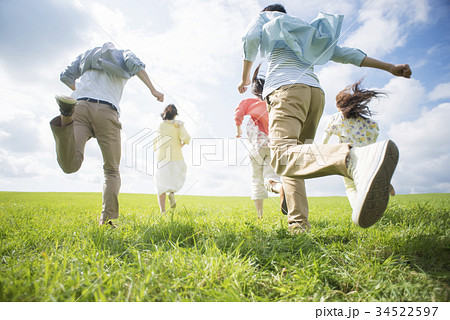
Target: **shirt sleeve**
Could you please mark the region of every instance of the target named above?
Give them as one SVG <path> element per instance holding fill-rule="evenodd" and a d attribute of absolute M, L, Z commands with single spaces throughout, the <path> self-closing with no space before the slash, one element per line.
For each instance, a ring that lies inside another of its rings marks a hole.
<path fill-rule="evenodd" d="M 235 122 L 236 126 L 241 126 L 243 121 L 244 116 L 247 114 L 248 102 L 247 100 L 242 100 L 239 104 L 235 111 Z"/>
<path fill-rule="evenodd" d="M 65 70 L 60 74 L 60 80 L 65 84 L 70 87 L 75 84 L 76 80 L 81 77 L 81 68 L 80 66 L 83 54 L 81 54 L 70 64 L 72 65 L 67 66 Z"/>
<path fill-rule="evenodd" d="M 329 140 L 332 135 L 331 133 L 325 131 L 323 137 L 322 144 L 326 144 L 330 141 Z"/>
<path fill-rule="evenodd" d="M 153 149 L 155 153 L 159 147 L 160 137 L 161 139 L 161 127 L 160 125 L 157 131 L 156 130 L 157 134 L 155 138 L 154 138 L 152 142 L 153 144 Z"/>
<path fill-rule="evenodd" d="M 335 115 L 332 115 L 330 119 L 328 121 L 325 127 L 324 131 L 328 134 L 332 135 L 333 133 L 333 125 L 335 122 Z"/>
<path fill-rule="evenodd" d="M 345 64 L 352 64 L 356 66 L 361 66 L 362 61 L 367 55 L 362 51 L 358 49 L 346 47 L 342 47 L 336 46 L 334 52 L 333 56 L 331 58 L 332 61 Z"/>
<path fill-rule="evenodd" d="M 255 19 L 254 19 L 248 27 L 246 33 L 242 39 L 243 47 L 243 56 L 244 60 L 251 61 L 253 62 L 256 58 L 260 46 L 262 33 L 262 29 L 265 22 L 262 16 L 260 15 Z"/>
<path fill-rule="evenodd" d="M 374 125 L 374 131 L 373 138 L 373 142 L 376 142 L 379 134 L 379 128 L 378 123 L 375 122 Z"/>
<path fill-rule="evenodd" d="M 185 128 L 184 125 L 181 125 L 180 128 L 180 140 L 185 144 L 189 144 L 191 139 L 190 135 L 189 134 Z"/>
<path fill-rule="evenodd" d="M 145 69 L 145 64 L 132 52 L 128 50 L 126 50 L 123 52 L 125 64 L 127 68 L 130 75 L 130 76 L 134 76 L 135 75 L 140 71 L 144 69 Z"/>

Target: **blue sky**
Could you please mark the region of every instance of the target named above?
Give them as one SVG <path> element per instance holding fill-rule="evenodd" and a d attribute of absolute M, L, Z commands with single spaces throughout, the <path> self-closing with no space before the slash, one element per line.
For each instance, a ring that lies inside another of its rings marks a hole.
<path fill-rule="evenodd" d="M 4 0 L 0 3 L 0 112 L 0 191 L 102 191 L 102 159 L 95 140 L 87 143 L 85 161 L 79 173 L 64 175 L 57 165 L 52 136 L 47 122 L 59 112 L 54 99 L 54 94 L 70 94 L 69 89 L 59 82 L 59 74 L 79 53 L 112 40 L 118 47 L 131 49 L 146 65 L 150 77 L 167 98 L 163 104 L 156 102 L 142 83 L 135 77 L 128 82 L 121 103 L 121 121 L 123 125 L 122 192 L 155 193 L 151 167 L 152 154 L 142 154 L 142 143 L 133 150 L 133 139 L 157 126 L 160 112 L 167 103 L 177 103 L 180 115 L 194 139 L 194 144 L 183 150 L 188 167 L 187 180 L 181 194 L 249 196 L 250 192 L 251 172 L 243 142 L 235 139 L 234 110 L 241 99 L 248 98 L 250 94 L 239 95 L 237 91 L 242 65 L 241 38 L 248 24 L 269 1 L 216 0 L 126 1 L 46 0 L 40 1 Z M 341 45 L 358 47 L 372 57 L 394 63 L 409 63 L 413 71 L 412 79 L 397 79 L 381 71 L 331 63 L 315 68 L 326 95 L 325 111 L 317 135 L 319 142 L 327 118 L 335 112 L 334 97 L 344 87 L 363 77 L 365 86 L 386 91 L 390 95 L 371 105 L 381 128 L 380 139 L 393 139 L 400 148 L 400 163 L 392 181 L 398 193 L 450 192 L 450 171 L 446 168 L 450 162 L 450 60 L 450 6 L 446 0 L 391 0 L 365 1 L 343 0 L 303 1 L 280 1 L 291 14 L 310 22 L 320 11 L 345 15 Z M 326 177 L 307 181 L 308 194 L 312 196 L 345 195 L 341 177 Z"/>

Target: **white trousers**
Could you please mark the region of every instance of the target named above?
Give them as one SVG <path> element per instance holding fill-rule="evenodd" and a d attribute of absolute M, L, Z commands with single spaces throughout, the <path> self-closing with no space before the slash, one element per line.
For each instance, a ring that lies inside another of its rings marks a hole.
<path fill-rule="evenodd" d="M 252 168 L 251 199 L 253 200 L 264 199 L 268 198 L 268 193 L 269 181 L 272 180 L 276 182 L 280 182 L 280 177 L 274 171 L 270 165 L 270 151 L 269 147 L 261 147 L 257 154 L 250 155 Z"/>

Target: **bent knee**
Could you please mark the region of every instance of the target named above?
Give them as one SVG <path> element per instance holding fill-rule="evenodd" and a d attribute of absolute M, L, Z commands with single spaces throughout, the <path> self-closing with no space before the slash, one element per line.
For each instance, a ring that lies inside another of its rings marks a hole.
<path fill-rule="evenodd" d="M 73 169 L 75 168 L 65 168 L 61 167 L 62 171 L 67 174 L 71 174 L 76 172 L 80 169 L 79 168 Z"/>

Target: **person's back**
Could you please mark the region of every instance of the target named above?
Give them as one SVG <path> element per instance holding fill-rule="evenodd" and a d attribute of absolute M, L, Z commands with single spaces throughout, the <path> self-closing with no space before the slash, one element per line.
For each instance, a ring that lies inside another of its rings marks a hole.
<path fill-rule="evenodd" d="M 263 94 L 264 97 L 270 94 L 270 93 L 284 85 L 298 83 L 303 83 L 310 86 L 316 87 L 320 87 L 319 79 L 314 72 L 314 66 L 302 62 L 294 52 L 287 47 L 282 48 L 276 48 L 267 56 L 268 66 Z"/>
<path fill-rule="evenodd" d="M 357 147 L 367 146 L 368 145 L 376 142 L 379 132 L 379 128 L 378 123 L 369 118 L 357 117 L 346 119 L 340 111 L 332 115 L 325 129 L 327 136 L 335 135 L 339 138 L 339 143 L 350 143 Z M 327 139 L 324 143 L 328 143 Z"/>
<path fill-rule="evenodd" d="M 165 120 L 159 124 L 158 131 L 159 135 L 154 142 L 154 149 L 156 152 L 157 160 L 160 161 L 164 160 L 169 161 L 176 161 L 183 160 L 183 156 L 181 151 L 182 143 L 185 144 L 189 143 L 190 137 L 186 130 L 182 121 L 174 120 Z"/>
<path fill-rule="evenodd" d="M 182 156 L 181 149 L 185 144 L 189 144 L 191 138 L 184 126 L 183 122 L 174 119 L 178 115 L 176 106 L 173 104 L 168 104 L 161 115 L 163 122 L 159 124 L 158 131 L 159 134 L 153 142 L 153 147 L 156 152 L 157 164 L 156 173 L 154 179 L 158 195 L 158 202 L 162 214 L 166 209 L 165 205 L 166 199 L 166 194 L 169 193 L 170 208 L 176 207 L 176 202 L 174 193 L 180 190 L 185 183 L 187 167 Z"/>
<path fill-rule="evenodd" d="M 110 74 L 102 70 L 90 69 L 85 72 L 81 77 L 76 89 L 71 96 L 76 99 L 83 98 L 85 97 L 109 102 L 115 106 L 120 113 L 119 105 L 127 79 L 113 74 Z"/>

